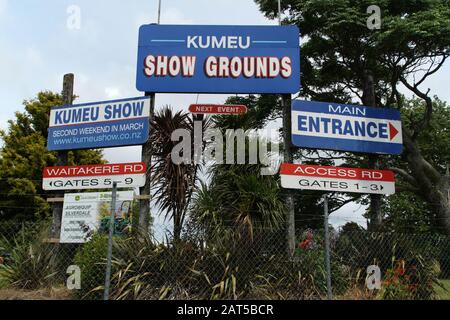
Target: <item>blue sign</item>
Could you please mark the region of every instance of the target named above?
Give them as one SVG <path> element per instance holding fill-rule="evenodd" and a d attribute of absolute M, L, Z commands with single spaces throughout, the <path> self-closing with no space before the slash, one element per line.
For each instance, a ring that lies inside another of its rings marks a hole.
<path fill-rule="evenodd" d="M 401 118 L 398 110 L 392 109 L 330 103 L 294 100 L 292 104 L 292 138 L 293 144 L 299 147 L 367 153 L 394 154 L 401 154 L 403 146 Z"/>
<path fill-rule="evenodd" d="M 144 25 L 140 27 L 137 72 L 137 87 L 138 91 L 169 93 L 297 93 L 300 89 L 300 41 L 299 29 L 295 26 L 240 26 L 176 25 Z"/>
<path fill-rule="evenodd" d="M 49 151 L 113 147 L 144 144 L 148 140 L 149 130 L 150 97 L 139 97 L 127 99 L 54 107 L 50 111 L 50 122 L 48 132 L 48 142 L 47 146 Z"/>

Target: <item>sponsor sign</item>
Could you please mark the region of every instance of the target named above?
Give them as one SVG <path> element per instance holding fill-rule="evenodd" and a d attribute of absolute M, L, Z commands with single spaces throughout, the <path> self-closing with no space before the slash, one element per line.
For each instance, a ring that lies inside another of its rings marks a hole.
<path fill-rule="evenodd" d="M 52 151 L 59 150 L 69 150 L 95 148 L 101 148 L 143 144 L 148 140 L 149 130 L 150 97 L 140 97 L 129 99 L 90 103 L 57 107 L 52 107 L 50 115 L 50 121 L 48 133 L 48 149 Z"/>
<path fill-rule="evenodd" d="M 117 188 L 126 188 L 141 187 L 145 185 L 146 171 L 146 163 L 124 163 L 122 164 L 104 164 L 94 165 L 72 166 L 46 167 L 43 171 L 43 189 L 47 191 L 56 190 L 75 190 L 98 189 L 107 189 L 113 187 L 113 182 L 117 182 Z"/>
<path fill-rule="evenodd" d="M 227 115 L 236 115 L 243 114 L 247 112 L 247 107 L 244 105 L 225 105 L 205 104 L 194 104 L 189 106 L 189 111 L 194 114 L 204 114 Z"/>
<path fill-rule="evenodd" d="M 367 153 L 394 154 L 401 154 L 403 146 L 401 118 L 398 110 L 392 109 L 330 103 L 294 100 L 292 106 L 292 136 L 293 144 L 299 147 L 323 149 Z"/>
<path fill-rule="evenodd" d="M 93 235 L 96 231 L 104 231 L 106 234 L 110 213 L 112 192 L 107 193 L 83 193 L 65 194 L 64 201 L 60 238 L 60 243 L 84 243 L 90 240 Z M 116 197 L 115 219 L 116 234 L 124 233 L 130 225 L 132 204 L 134 195 L 133 192 L 117 192 Z"/>
<path fill-rule="evenodd" d="M 139 32 L 139 43 L 137 69 L 137 87 L 138 91 L 178 93 L 297 93 L 300 89 L 300 37 L 298 28 L 294 26 L 230 26 L 188 25 L 152 25 L 142 25 Z"/>
<path fill-rule="evenodd" d="M 384 194 L 389 195 L 395 193 L 395 175 L 392 171 L 384 170 L 378 170 L 325 166 L 286 164 L 281 165 L 281 184 L 283 188 L 338 192 L 352 193 Z"/>

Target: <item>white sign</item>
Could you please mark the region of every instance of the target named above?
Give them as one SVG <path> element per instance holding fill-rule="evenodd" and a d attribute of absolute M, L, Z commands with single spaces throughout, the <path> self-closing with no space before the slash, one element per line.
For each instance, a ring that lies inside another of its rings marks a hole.
<path fill-rule="evenodd" d="M 377 170 L 354 168 L 348 168 L 323 166 L 287 164 L 282 164 L 280 173 L 281 175 L 281 184 L 283 188 L 338 192 L 349 193 L 388 194 L 395 194 L 395 175 L 392 171 L 384 170 Z"/>
<path fill-rule="evenodd" d="M 141 187 L 145 185 L 146 175 L 146 167 L 145 163 L 124 163 L 122 164 L 103 164 L 95 165 L 73 166 L 49 167 L 45 168 L 43 172 L 43 189 L 47 191 L 58 190 L 75 190 L 98 189 L 105 189 L 112 188 L 114 182 L 118 183 L 118 188 L 128 188 Z"/>
<path fill-rule="evenodd" d="M 90 240 L 96 230 L 97 231 L 103 221 L 105 222 L 109 221 L 110 214 L 111 200 L 112 193 L 87 193 L 65 194 L 64 201 L 60 239 L 60 243 L 84 243 Z M 117 192 L 116 205 L 115 212 L 116 218 L 126 222 L 130 221 L 131 208 L 134 194 L 131 190 L 126 192 Z"/>

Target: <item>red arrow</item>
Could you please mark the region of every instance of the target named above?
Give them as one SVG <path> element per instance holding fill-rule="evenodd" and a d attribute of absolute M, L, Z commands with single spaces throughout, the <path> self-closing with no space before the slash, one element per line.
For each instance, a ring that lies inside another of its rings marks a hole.
<path fill-rule="evenodd" d="M 389 123 L 390 139 L 391 140 L 393 140 L 395 137 L 399 132 L 391 123 Z"/>

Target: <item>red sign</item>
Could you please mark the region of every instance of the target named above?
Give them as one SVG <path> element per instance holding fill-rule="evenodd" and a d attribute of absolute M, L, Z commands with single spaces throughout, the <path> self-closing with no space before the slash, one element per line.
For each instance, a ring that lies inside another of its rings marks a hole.
<path fill-rule="evenodd" d="M 93 165 L 71 166 L 48 167 L 43 170 L 43 190 L 67 190 L 90 189 L 100 189 L 111 188 L 115 181 L 119 188 L 141 187 L 145 185 L 146 177 L 146 163 L 122 163 L 120 164 L 103 164 Z"/>
<path fill-rule="evenodd" d="M 282 186 L 285 188 L 314 190 L 342 192 L 370 193 L 379 194 L 391 194 L 395 193 L 395 175 L 392 171 L 384 170 L 378 170 L 355 168 L 351 168 L 324 166 L 288 164 L 284 163 L 280 170 Z"/>
<path fill-rule="evenodd" d="M 43 178 L 69 177 L 90 176 L 105 176 L 131 174 L 139 174 L 146 173 L 146 163 L 122 163 L 120 164 L 104 164 L 92 165 L 70 166 L 46 167 L 43 172 Z"/>
<path fill-rule="evenodd" d="M 189 107 L 189 111 L 192 113 L 197 114 L 219 114 L 217 115 L 225 114 L 229 114 L 236 115 L 243 114 L 247 112 L 247 107 L 244 105 L 226 105 L 204 104 L 194 104 Z"/>

